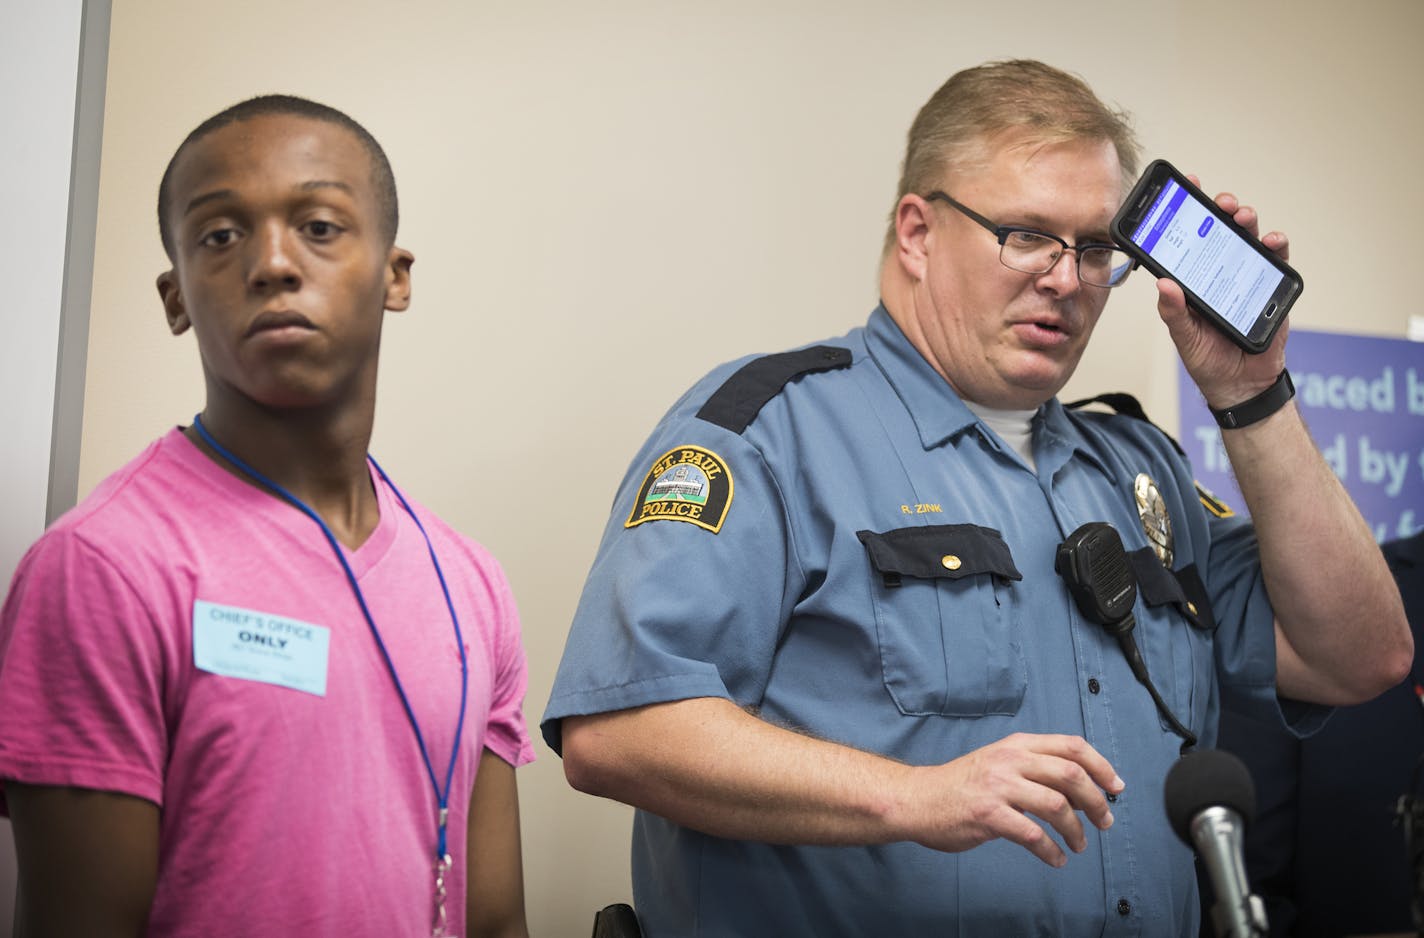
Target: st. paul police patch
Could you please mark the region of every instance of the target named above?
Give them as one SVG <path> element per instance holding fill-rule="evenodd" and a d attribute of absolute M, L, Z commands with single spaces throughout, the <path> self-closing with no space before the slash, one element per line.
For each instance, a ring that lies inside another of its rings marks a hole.
<path fill-rule="evenodd" d="M 727 464 L 716 454 L 697 446 L 681 446 L 669 451 L 656 461 L 641 486 L 625 528 L 630 528 L 647 521 L 668 520 L 689 522 L 717 534 L 725 519 L 733 497 L 733 479 Z"/>

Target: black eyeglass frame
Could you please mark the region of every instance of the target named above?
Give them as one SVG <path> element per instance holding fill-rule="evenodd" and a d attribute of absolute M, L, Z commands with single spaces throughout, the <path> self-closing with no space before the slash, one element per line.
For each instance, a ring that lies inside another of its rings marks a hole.
<path fill-rule="evenodd" d="M 929 201 L 943 201 L 994 235 L 1001 247 L 1000 260 L 1004 266 L 1022 273 L 1042 275 L 1053 269 L 1066 251 L 1074 252 L 1074 273 L 1082 283 L 1108 289 L 1119 286 L 1126 281 L 1128 275 L 1139 266 L 1138 262 L 1115 244 L 1107 242 L 1088 242 L 1077 245 L 1070 244 L 1058 236 L 1029 226 L 998 225 L 940 190 L 935 190 L 922 197 Z M 1048 267 L 1040 271 L 1029 271 L 1014 267 L 1004 260 L 1002 250 L 1011 234 L 1026 233 L 1058 243 L 1062 249 L 1053 258 Z M 1081 251 L 1090 249 L 1106 249 L 1123 255 L 1130 262 L 1119 280 L 1111 284 L 1096 284 L 1084 279 L 1081 272 Z"/>

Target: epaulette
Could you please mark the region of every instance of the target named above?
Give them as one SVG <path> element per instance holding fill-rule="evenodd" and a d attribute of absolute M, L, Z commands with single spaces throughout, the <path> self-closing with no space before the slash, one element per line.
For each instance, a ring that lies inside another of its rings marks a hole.
<path fill-rule="evenodd" d="M 1180 455 L 1187 457 L 1186 452 L 1175 438 L 1149 419 L 1143 407 L 1133 395 L 1123 392 L 1111 392 L 1075 401 L 1064 405 L 1067 409 L 1074 410 L 1093 404 L 1103 404 L 1118 414 L 1142 421 L 1155 428 L 1167 438 Z"/>
<path fill-rule="evenodd" d="M 697 413 L 697 417 L 738 434 L 743 433 L 766 403 L 779 394 L 788 382 L 804 374 L 833 370 L 849 366 L 853 362 L 850 349 L 830 346 L 814 346 L 805 349 L 763 356 L 750 361 L 735 372 L 710 396 Z"/>
<path fill-rule="evenodd" d="M 1131 395 L 1123 392 L 1113 392 L 1075 401 L 1064 406 L 1070 409 L 1078 409 L 1091 404 L 1100 403 L 1112 408 L 1116 413 L 1143 421 L 1154 428 L 1170 441 L 1179 454 L 1186 458 L 1186 453 L 1176 439 L 1148 418 L 1139 401 Z M 1203 508 L 1218 518 L 1230 518 L 1235 516 L 1231 507 L 1196 481 L 1195 486 L 1198 499 Z"/>

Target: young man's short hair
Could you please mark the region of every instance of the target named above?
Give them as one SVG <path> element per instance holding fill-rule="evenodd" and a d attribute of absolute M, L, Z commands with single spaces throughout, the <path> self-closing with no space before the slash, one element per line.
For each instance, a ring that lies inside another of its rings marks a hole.
<path fill-rule="evenodd" d="M 340 110 L 297 96 L 281 94 L 272 94 L 255 97 L 233 105 L 205 120 L 189 133 L 170 159 L 161 180 L 157 206 L 160 237 L 170 261 L 175 261 L 175 245 L 169 215 L 172 207 L 171 178 L 178 159 L 188 147 L 217 129 L 260 116 L 275 115 L 292 115 L 335 124 L 352 132 L 367 152 L 372 166 L 372 182 L 380 216 L 381 232 L 388 247 L 394 243 L 398 222 L 398 198 L 393 172 L 383 148 L 363 126 Z"/>

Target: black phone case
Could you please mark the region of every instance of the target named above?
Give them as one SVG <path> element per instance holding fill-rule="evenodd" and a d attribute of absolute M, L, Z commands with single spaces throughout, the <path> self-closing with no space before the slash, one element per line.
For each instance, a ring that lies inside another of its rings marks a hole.
<path fill-rule="evenodd" d="M 1250 354 L 1259 354 L 1266 350 L 1304 287 L 1301 275 L 1273 253 L 1217 206 L 1215 202 L 1166 160 L 1157 159 L 1150 163 L 1111 222 L 1110 234 L 1121 248 L 1156 276 L 1171 279 L 1182 287 L 1189 305 L 1238 346 Z M 1282 300 L 1266 332 L 1257 340 L 1237 330 L 1232 324 L 1131 240 L 1132 231 L 1150 206 L 1151 200 L 1168 179 L 1174 180 L 1218 220 L 1235 232 L 1294 285 L 1294 290 Z"/>

